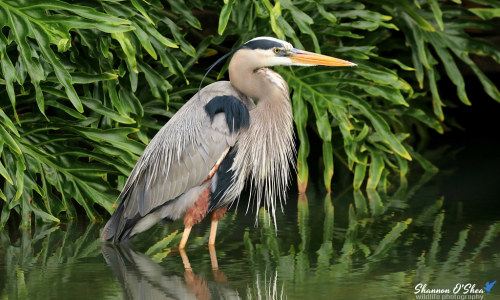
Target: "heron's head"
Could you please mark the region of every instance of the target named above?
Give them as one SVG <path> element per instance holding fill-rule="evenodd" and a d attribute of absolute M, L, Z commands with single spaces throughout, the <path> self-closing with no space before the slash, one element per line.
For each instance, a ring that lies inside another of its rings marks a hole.
<path fill-rule="evenodd" d="M 247 42 L 235 51 L 239 54 L 244 54 L 245 59 L 251 60 L 256 68 L 282 65 L 305 66 L 313 66 L 317 65 L 330 66 L 357 66 L 354 63 L 344 60 L 324 55 L 297 49 L 293 47 L 290 43 L 271 37 L 257 37 Z"/>
<path fill-rule="evenodd" d="M 199 89 L 200 91 L 204 79 L 211 70 L 218 64 L 233 54 L 229 67 L 229 73 L 237 74 L 241 74 L 239 71 L 246 69 L 254 70 L 259 68 L 283 65 L 302 66 L 314 66 L 318 65 L 329 66 L 356 66 L 356 64 L 348 61 L 328 56 L 297 49 L 293 47 L 290 43 L 271 37 L 257 37 L 247 42 L 226 54 L 221 57 L 209 67 L 200 84 Z"/>

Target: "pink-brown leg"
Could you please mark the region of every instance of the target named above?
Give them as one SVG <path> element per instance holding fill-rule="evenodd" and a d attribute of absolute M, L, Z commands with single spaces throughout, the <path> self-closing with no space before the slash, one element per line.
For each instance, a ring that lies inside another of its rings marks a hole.
<path fill-rule="evenodd" d="M 225 214 L 227 210 L 227 207 L 221 207 L 223 208 L 218 208 L 213 211 L 212 213 L 212 217 L 210 233 L 209 240 L 209 246 L 213 246 L 215 243 L 217 228 L 218 222 Z"/>
<path fill-rule="evenodd" d="M 186 226 L 183 233 L 180 244 L 179 245 L 179 249 L 182 250 L 184 249 L 186 244 L 192 227 L 190 226 L 188 227 Z"/>
<path fill-rule="evenodd" d="M 186 245 L 191 229 L 193 225 L 199 223 L 206 215 L 208 208 L 209 203 L 210 189 L 206 188 L 199 196 L 197 200 L 192 207 L 189 208 L 186 213 L 184 218 L 184 222 L 185 228 L 181 241 L 179 245 L 179 249 L 184 249 Z"/>
<path fill-rule="evenodd" d="M 216 233 L 217 229 L 218 221 L 211 220 L 211 226 L 209 240 L 209 246 L 214 246 L 216 237 Z"/>

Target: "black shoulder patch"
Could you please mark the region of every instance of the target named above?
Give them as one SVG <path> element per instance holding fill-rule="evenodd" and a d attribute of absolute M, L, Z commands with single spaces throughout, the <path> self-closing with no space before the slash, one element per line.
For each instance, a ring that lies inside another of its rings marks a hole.
<path fill-rule="evenodd" d="M 209 116 L 212 123 L 216 114 L 224 112 L 228 128 L 232 133 L 234 130 L 238 131 L 244 128 L 249 128 L 250 118 L 249 112 L 246 106 L 239 100 L 233 96 L 216 96 L 205 105 L 205 110 Z"/>
<path fill-rule="evenodd" d="M 266 39 L 256 39 L 258 40 L 253 40 L 246 43 L 241 47 L 243 48 L 256 49 L 261 49 L 266 50 L 271 49 L 277 47 L 282 47 L 284 46 L 280 43 L 272 40 Z"/>

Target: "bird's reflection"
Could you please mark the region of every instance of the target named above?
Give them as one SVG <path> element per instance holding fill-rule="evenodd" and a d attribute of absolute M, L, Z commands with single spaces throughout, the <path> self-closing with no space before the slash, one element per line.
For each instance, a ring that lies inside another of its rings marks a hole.
<path fill-rule="evenodd" d="M 186 268 L 184 274 L 167 273 L 165 268 L 156 263 L 144 254 L 134 250 L 129 247 L 121 247 L 103 244 L 101 247 L 102 253 L 108 265 L 112 270 L 122 287 L 123 291 L 124 299 L 199 299 L 203 300 L 208 299 L 240 299 L 237 291 L 229 286 L 225 275 L 218 269 L 216 259 L 213 255 L 216 249 L 211 249 L 211 255 L 214 281 L 210 281 L 203 277 L 194 273 L 189 264 L 186 254 L 181 251 L 181 257 Z M 215 266 L 213 263 L 215 258 Z"/>

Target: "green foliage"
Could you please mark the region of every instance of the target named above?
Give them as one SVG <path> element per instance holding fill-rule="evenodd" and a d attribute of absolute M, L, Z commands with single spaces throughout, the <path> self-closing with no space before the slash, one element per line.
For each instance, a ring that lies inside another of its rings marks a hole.
<path fill-rule="evenodd" d="M 0 24 L 3 29 L 0 35 L 0 49 L 4 89 L 0 91 L 2 98 L 0 113 L 2 120 L 0 131 L 2 137 L 0 173 L 5 178 L 1 195 L 3 199 L 1 229 L 13 211 L 22 216 L 22 226 L 30 227 L 31 212 L 45 221 L 59 221 L 56 217 L 63 213 L 69 218 L 77 218 L 74 201 L 83 207 L 90 220 L 99 220 L 97 205 L 111 212 L 118 193 L 117 187 L 124 182 L 151 137 L 162 125 L 159 116 L 173 116 L 170 106 L 179 107 L 175 102 L 181 98 L 181 92 L 169 93 L 175 80 L 181 79 L 181 85 L 186 83 L 185 71 L 179 60 L 193 59 L 198 53 L 185 39 L 178 26 L 161 11 L 162 5 L 157 1 L 146 3 L 142 1 L 120 2 L 94 1 L 84 6 L 58 1 L 36 1 L 32 2 L 0 1 Z M 189 11 L 180 3 L 174 8 L 190 23 L 197 24 Z M 169 51 L 179 47 L 179 52 Z"/>
<path fill-rule="evenodd" d="M 30 228 L 32 214 L 46 222 L 59 222 L 60 217 L 76 218 L 80 206 L 91 220 L 99 220 L 102 209 L 112 213 L 118 192 L 145 146 L 156 132 L 195 91 L 205 70 L 195 65 L 198 60 L 209 63 L 216 49 L 224 51 L 256 36 L 273 35 L 290 41 L 297 47 L 320 52 L 356 62 L 357 68 L 278 68 L 291 88 L 297 133 L 300 143 L 298 151 L 298 178 L 301 191 L 307 186 L 309 145 L 307 129 L 312 129 L 322 140 L 325 186 L 329 191 L 335 163 L 345 164 L 354 174 L 354 188 L 386 189 L 389 184 L 388 175 L 394 174 L 404 181 L 408 170 L 408 160 L 415 159 L 427 170 L 436 169 L 410 147 L 415 134 L 429 128 L 442 133 L 443 107 L 447 99 L 441 99 L 438 83 L 439 77 L 446 76 L 456 85 L 458 98 L 465 104 L 470 104 L 457 59 L 469 66 L 492 98 L 500 102 L 500 92 L 471 60 L 471 54 L 491 57 L 500 62 L 500 52 L 484 41 L 470 37 L 464 29 L 495 30 L 489 20 L 498 16 L 498 5 L 493 1 L 473 1 L 486 6 L 469 10 L 454 4 L 423 0 L 380 1 L 291 1 L 250 0 L 221 2 L 140 0 L 124 1 L 93 0 L 78 4 L 56 0 L 30 1 L 0 0 L 0 167 L 1 229 L 13 212 L 21 217 L 21 225 Z M 220 35 L 205 38 L 201 32 L 202 27 L 192 8 L 220 12 L 218 26 L 212 30 Z"/>

